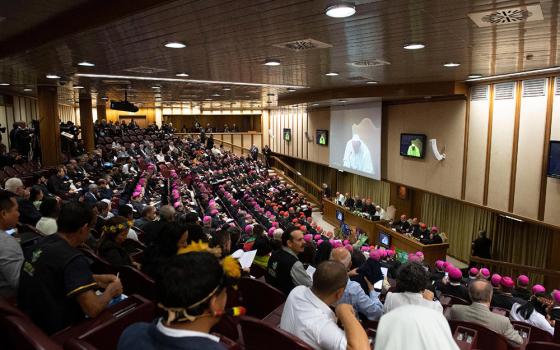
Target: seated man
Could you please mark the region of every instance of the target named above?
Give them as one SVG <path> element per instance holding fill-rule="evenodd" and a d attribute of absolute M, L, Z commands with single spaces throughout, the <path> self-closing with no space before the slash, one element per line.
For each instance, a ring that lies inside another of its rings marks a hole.
<path fill-rule="evenodd" d="M 85 203 L 71 202 L 63 205 L 57 223 L 59 232 L 45 238 L 25 251 L 25 260 L 20 277 L 20 287 L 18 293 L 18 306 L 29 315 L 35 324 L 49 334 L 57 332 L 82 320 L 87 316 L 91 318 L 98 316 L 107 306 L 112 299 L 122 293 L 122 286 L 120 281 L 115 275 L 93 275 L 90 269 L 88 259 L 76 248 L 85 242 L 89 234 L 89 225 L 92 219 L 92 211 Z M 97 286 L 105 289 L 101 295 L 96 295 L 94 290 Z"/>
<path fill-rule="evenodd" d="M 291 226 L 282 235 L 282 249 L 273 252 L 268 262 L 267 271 L 265 276 L 266 282 L 279 289 L 288 295 L 293 288 L 299 285 L 310 287 L 312 283 L 311 279 L 306 272 L 302 263 L 299 259 L 297 255 L 303 252 L 305 247 L 305 242 L 303 233 L 298 226 Z"/>
<path fill-rule="evenodd" d="M 369 289 L 369 295 L 365 293 L 363 289 L 359 283 L 349 279 L 345 288 L 343 296 L 338 303 L 341 304 L 349 304 L 353 306 L 356 314 L 362 314 L 368 319 L 374 321 L 378 320 L 383 314 L 383 305 L 379 299 L 379 292 L 376 292 L 371 282 L 365 277 L 364 277 Z M 348 271 L 351 265 L 351 253 L 345 248 L 340 247 L 331 251 L 330 259 L 342 263 Z"/>
<path fill-rule="evenodd" d="M 396 232 L 407 232 L 410 227 L 410 223 L 408 222 L 407 218 L 408 217 L 404 214 L 400 216 L 400 220 L 398 221 L 393 222 L 392 226 L 398 231 Z"/>
<path fill-rule="evenodd" d="M 520 298 L 513 297 L 512 293 L 513 291 L 514 283 L 510 276 L 503 276 L 500 281 L 499 291 L 493 295 L 491 302 L 491 307 L 499 307 L 510 311 L 514 303 L 526 304 L 526 301 Z"/>
<path fill-rule="evenodd" d="M 470 301 L 468 290 L 462 283 L 462 273 L 460 269 L 454 267 L 448 271 L 448 278 L 444 278 L 436 283 L 436 288 L 444 294 L 453 296 L 464 300 L 468 302 Z"/>
<path fill-rule="evenodd" d="M 314 274 L 312 289 L 302 285 L 294 288 L 288 297 L 283 310 L 280 328 L 298 337 L 315 349 L 333 350 L 360 349 L 370 349 L 369 341 L 363 328 L 354 315 L 352 306 L 348 304 L 338 304 L 334 313 L 328 306 L 337 303 L 343 295 L 348 281 L 346 269 L 341 263 L 334 261 L 325 261 L 318 266 Z M 342 324 L 344 331 L 337 326 L 337 318 Z"/>
<path fill-rule="evenodd" d="M 5 231 L 14 229 L 18 222 L 19 216 L 18 205 L 15 194 L 9 191 L 0 190 L 0 282 L 0 296 L 5 297 L 14 297 L 17 291 L 21 268 L 23 264 L 23 254 L 19 242 L 15 241 L 17 240 Z"/>
<path fill-rule="evenodd" d="M 17 195 L 18 208 L 20 212 L 20 217 L 19 221 L 24 224 L 29 224 L 35 226 L 41 217 L 41 214 L 30 199 L 29 200 L 30 193 L 23 184 L 22 180 L 16 177 L 8 179 L 5 184 L 5 189 Z"/>
<path fill-rule="evenodd" d="M 529 300 L 531 296 L 531 292 L 529 289 L 529 277 L 525 275 L 520 275 L 517 279 L 517 285 L 514 289 L 511 296 L 525 300 Z"/>
<path fill-rule="evenodd" d="M 226 307 L 227 295 L 227 289 L 240 274 L 239 266 L 234 262 L 234 269 L 226 269 L 226 262 L 223 268 L 215 256 L 207 252 L 196 251 L 174 256 L 165 266 L 161 282 L 157 285 L 160 290 L 160 305 L 164 311 L 164 316 L 155 323 L 137 323 L 127 328 L 122 334 L 119 342 L 118 349 L 156 350 L 175 349 L 197 349 L 222 350 L 226 349 L 219 343 L 219 337 L 209 334 L 212 327 L 220 321 Z"/>
<path fill-rule="evenodd" d="M 470 283 L 469 288 L 469 294 L 472 301 L 472 305 L 453 305 L 448 317 L 450 320 L 470 322 L 478 324 L 488 328 L 504 336 L 513 347 L 517 347 L 523 343 L 523 339 L 513 327 L 510 321 L 507 317 L 494 313 L 490 311 L 490 304 L 493 292 L 491 284 L 485 280 L 479 279 Z"/>

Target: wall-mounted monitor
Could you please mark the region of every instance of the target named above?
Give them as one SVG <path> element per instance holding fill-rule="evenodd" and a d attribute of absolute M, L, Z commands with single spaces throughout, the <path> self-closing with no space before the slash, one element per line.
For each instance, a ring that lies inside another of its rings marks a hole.
<path fill-rule="evenodd" d="M 328 130 L 318 130 L 320 129 L 316 130 L 316 143 L 323 146 L 327 146 L 328 144 Z"/>
<path fill-rule="evenodd" d="M 291 140 L 291 129 L 287 128 L 284 128 L 283 131 L 283 138 L 286 142 L 290 142 Z"/>
<path fill-rule="evenodd" d="M 549 153 L 548 166 L 547 174 L 549 177 L 560 178 L 560 141 L 550 141 Z"/>
<path fill-rule="evenodd" d="M 338 221 L 342 223 L 344 220 L 344 215 L 343 211 L 339 210 L 336 210 L 336 217 Z"/>
<path fill-rule="evenodd" d="M 414 158 L 424 158 L 425 154 L 426 140 L 426 134 L 412 134 L 404 133 L 400 135 L 400 155 L 402 156 Z"/>
<path fill-rule="evenodd" d="M 388 234 L 382 231 L 380 231 L 379 234 L 378 238 L 379 238 L 378 244 L 386 248 L 390 248 L 391 242 L 391 236 Z"/>

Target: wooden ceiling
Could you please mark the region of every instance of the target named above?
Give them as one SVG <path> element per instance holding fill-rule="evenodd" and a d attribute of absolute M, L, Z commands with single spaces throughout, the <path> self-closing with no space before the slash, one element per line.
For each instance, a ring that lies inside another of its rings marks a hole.
<path fill-rule="evenodd" d="M 192 79 L 249 83 L 291 85 L 306 87 L 315 90 L 360 86 L 370 79 L 385 84 L 412 84 L 422 82 L 462 81 L 471 73 L 493 75 L 560 65 L 558 42 L 559 0 L 534 1 L 541 4 L 544 20 L 479 28 L 469 17 L 469 13 L 531 3 L 523 0 L 355 0 L 357 13 L 352 17 L 341 19 L 327 17 L 324 12 L 330 0 L 239 0 L 161 1 L 27 0 L 0 3 L 0 17 L 7 18 L 0 22 L 0 82 L 11 83 L 4 90 L 21 93 L 24 87 L 45 83 L 45 74 L 54 72 L 70 82 L 61 90 L 61 98 L 70 99 L 77 93 L 72 91 L 71 84 L 86 86 L 83 92 L 119 99 L 123 96 L 123 85 L 106 84 L 103 79 L 76 77 L 76 73 L 146 76 L 160 78 L 174 78 L 177 72 L 187 72 Z M 147 103 L 158 101 L 203 101 L 210 98 L 219 101 L 256 101 L 264 105 L 276 105 L 277 95 L 290 94 L 284 87 L 235 86 L 225 91 L 231 85 L 128 80 L 133 101 Z M 332 46 L 328 48 L 298 52 L 274 46 L 281 43 L 310 38 Z M 167 49 L 162 44 L 176 40 L 186 42 L 187 49 Z M 427 48 L 417 51 L 404 50 L 403 45 L 410 42 L 423 42 Z M 370 63 L 375 59 L 391 63 L 379 66 L 355 67 L 352 62 Z M 149 74 L 127 71 L 140 66 L 162 71 Z M 280 59 L 281 67 L 267 67 L 262 64 L 266 58 Z M 89 68 L 76 66 L 82 60 L 92 61 L 97 66 Z M 462 63 L 459 68 L 446 68 L 441 65 L 450 61 Z M 339 72 L 337 77 L 324 76 L 329 71 Z M 156 83 L 161 89 L 151 89 Z"/>

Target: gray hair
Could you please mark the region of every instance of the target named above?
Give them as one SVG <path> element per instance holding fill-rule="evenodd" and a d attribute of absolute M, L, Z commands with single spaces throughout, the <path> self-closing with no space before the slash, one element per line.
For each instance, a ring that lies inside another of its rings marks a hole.
<path fill-rule="evenodd" d="M 165 221 L 170 222 L 174 221 L 175 213 L 175 209 L 170 205 L 165 205 L 160 208 L 159 213 L 160 218 L 164 220 Z"/>
<path fill-rule="evenodd" d="M 472 302 L 486 303 L 490 303 L 492 298 L 493 290 L 492 285 L 486 280 L 478 279 L 470 282 L 468 291 Z"/>
<path fill-rule="evenodd" d="M 9 178 L 5 183 L 5 189 L 15 194 L 16 194 L 18 187 L 20 187 L 24 186 L 22 181 L 21 179 L 16 177 L 11 177 L 13 178 Z"/>

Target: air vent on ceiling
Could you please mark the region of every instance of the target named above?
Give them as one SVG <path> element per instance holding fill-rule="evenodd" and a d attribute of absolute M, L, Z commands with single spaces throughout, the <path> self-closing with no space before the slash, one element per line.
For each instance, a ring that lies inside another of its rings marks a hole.
<path fill-rule="evenodd" d="M 555 95 L 560 95 L 560 77 L 556 77 L 555 80 Z"/>
<path fill-rule="evenodd" d="M 390 65 L 390 62 L 384 60 L 378 59 L 367 59 L 363 60 L 359 60 L 355 61 L 347 64 L 349 65 L 360 68 L 375 67 L 386 65 Z"/>
<path fill-rule="evenodd" d="M 282 43 L 272 45 L 272 46 L 298 52 L 311 50 L 318 49 L 323 49 L 332 47 L 332 45 L 313 39 L 301 39 L 303 40 L 298 40 Z"/>
<path fill-rule="evenodd" d="M 506 82 L 504 83 L 500 83 L 495 85 L 494 88 L 495 89 L 494 94 L 494 99 L 496 100 L 500 100 L 513 99 L 514 97 L 515 86 L 514 82 Z"/>
<path fill-rule="evenodd" d="M 166 70 L 167 69 L 155 68 L 143 66 L 138 66 L 140 67 L 136 67 L 125 69 L 124 70 L 124 71 L 142 74 L 151 74 L 165 72 Z"/>
<path fill-rule="evenodd" d="M 487 100 L 488 98 L 488 85 L 476 85 L 471 88 L 471 99 L 472 101 L 481 100 Z"/>
<path fill-rule="evenodd" d="M 545 96 L 546 80 L 547 79 L 535 79 L 531 80 L 527 80 L 523 81 L 523 97 L 536 97 Z"/>
<path fill-rule="evenodd" d="M 512 24 L 529 21 L 536 21 L 544 19 L 541 7 L 539 3 L 534 3 L 534 4 L 504 8 L 471 13 L 468 15 L 475 24 L 480 27 L 486 27 L 496 25 Z"/>
<path fill-rule="evenodd" d="M 102 80 L 103 83 L 109 85 L 129 85 L 132 83 L 128 80 Z"/>

